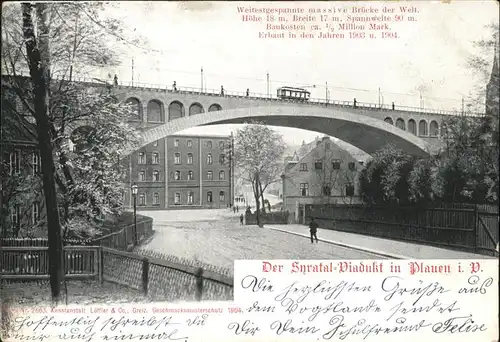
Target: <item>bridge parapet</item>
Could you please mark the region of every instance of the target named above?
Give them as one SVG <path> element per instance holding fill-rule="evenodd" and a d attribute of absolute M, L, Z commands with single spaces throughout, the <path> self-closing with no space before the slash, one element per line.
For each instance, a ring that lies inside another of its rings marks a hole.
<path fill-rule="evenodd" d="M 243 100 L 274 101 L 274 102 L 304 104 L 303 101 L 283 99 L 279 98 L 276 94 L 269 94 L 249 92 L 248 96 L 245 92 L 225 90 L 222 96 L 220 90 L 214 89 L 204 89 L 193 87 L 176 86 L 176 87 L 160 84 L 136 82 L 132 83 L 122 82 L 118 82 L 117 88 L 142 91 L 163 91 L 161 92 L 183 95 L 199 95 L 220 98 L 235 98 Z M 407 113 L 445 115 L 459 115 L 463 114 L 457 110 L 447 110 L 406 106 L 395 104 L 393 109 L 392 104 L 382 104 L 356 101 L 356 104 L 352 101 L 337 100 L 321 98 L 311 98 L 305 103 L 313 106 L 340 107 L 347 107 L 375 111 L 386 111 L 390 110 L 396 112 Z M 102 81 L 94 78 L 78 77 L 72 81 L 84 83 L 91 85 L 105 85 L 107 81 Z M 463 115 L 480 117 L 485 115 L 485 113 L 479 112 L 467 112 Z"/>

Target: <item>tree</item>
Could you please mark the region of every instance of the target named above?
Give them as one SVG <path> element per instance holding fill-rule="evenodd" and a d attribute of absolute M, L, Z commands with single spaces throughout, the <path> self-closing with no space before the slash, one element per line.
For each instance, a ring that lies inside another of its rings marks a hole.
<path fill-rule="evenodd" d="M 482 145 L 478 151 L 483 159 L 484 165 L 482 168 L 484 179 L 482 186 L 486 187 L 486 199 L 491 202 L 498 202 L 498 191 L 499 181 L 498 166 L 499 144 L 500 83 L 499 66 L 500 60 L 499 53 L 500 49 L 499 38 L 499 33 L 500 27 L 498 21 L 485 26 L 492 31 L 490 37 L 473 42 L 476 49 L 472 51 L 467 60 L 467 64 L 478 85 L 474 90 L 474 94 L 470 96 L 473 107 L 481 111 L 485 110 L 485 117 L 481 118 L 478 131 L 482 133 L 480 142 Z"/>
<path fill-rule="evenodd" d="M 256 204 L 256 214 L 257 224 L 261 227 L 260 218 L 260 204 L 264 202 L 262 193 L 264 192 L 269 184 L 279 181 L 282 169 L 281 159 L 285 148 L 285 144 L 282 136 L 268 127 L 263 125 L 258 122 L 252 122 L 236 132 L 235 139 L 233 156 L 235 165 L 239 168 L 241 176 L 245 181 L 249 182 L 252 186 Z"/>
<path fill-rule="evenodd" d="M 73 81 L 74 72 L 87 72 L 89 67 L 105 67 L 118 64 L 118 51 L 112 41 L 123 41 L 122 26 L 117 20 L 99 16 L 108 5 L 101 3 L 46 3 L 33 5 L 23 3 L 20 10 L 16 4 L 4 7 L 2 26 L 2 64 L 7 75 L 2 76 L 2 89 L 15 95 L 11 113 L 25 134 L 37 142 L 41 156 L 43 189 L 47 211 L 52 297 L 58 301 L 62 276 L 62 251 L 61 236 L 63 226 L 66 233 L 78 224 L 74 220 L 86 222 L 88 228 L 104 214 L 120 212 L 120 206 L 123 174 L 118 168 L 129 140 L 133 143 L 136 135 L 124 122 L 131 108 L 117 102 L 108 86 L 89 88 Z M 86 123 L 92 128 L 84 138 L 92 147 L 74 154 L 69 147 L 72 130 Z M 26 74 L 29 69 L 29 77 L 20 77 Z M 23 20 L 19 20 L 19 12 Z"/>
<path fill-rule="evenodd" d="M 53 150 L 49 119 L 49 111 L 50 61 L 49 38 L 50 29 L 48 18 L 48 6 L 44 3 L 36 4 L 36 7 L 28 3 L 22 3 L 23 30 L 26 48 L 26 53 L 32 84 L 34 108 L 33 112 L 36 122 L 36 130 L 41 159 L 41 166 L 43 178 L 43 187 L 47 213 L 49 247 L 48 251 L 51 287 L 53 300 L 58 302 L 60 294 L 60 286 L 64 278 L 63 271 L 63 260 L 61 233 L 61 226 L 58 207 L 54 173 L 55 169 L 53 158 Z M 33 20 L 34 11 L 37 21 Z"/>

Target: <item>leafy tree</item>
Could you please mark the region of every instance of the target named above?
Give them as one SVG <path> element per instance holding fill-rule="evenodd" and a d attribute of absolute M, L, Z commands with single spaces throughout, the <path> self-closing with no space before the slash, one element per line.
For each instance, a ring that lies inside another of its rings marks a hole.
<path fill-rule="evenodd" d="M 285 149 L 285 144 L 282 136 L 268 127 L 257 122 L 252 122 L 236 132 L 233 155 L 235 167 L 238 167 L 241 177 L 252 185 L 256 206 L 257 224 L 261 227 L 260 218 L 260 203 L 264 204 L 263 193 L 269 184 L 279 181 L 282 170 L 281 158 Z"/>
<path fill-rule="evenodd" d="M 386 189 L 384 189 L 383 181 L 385 173 L 391 162 L 401 154 L 401 151 L 397 149 L 392 145 L 389 144 L 374 154 L 373 158 L 366 163 L 365 167 L 361 172 L 359 177 L 360 193 L 361 198 L 368 204 L 379 205 L 387 203 L 389 199 L 386 194 Z"/>
<path fill-rule="evenodd" d="M 104 214 L 119 213 L 123 175 L 118 166 L 130 139 L 133 145 L 136 135 L 124 122 L 132 109 L 120 103 L 112 96 L 111 87 L 86 87 L 73 81 L 74 74 L 88 72 L 89 68 L 114 66 L 119 63 L 119 52 L 115 43 L 124 40 L 122 31 L 125 25 L 102 14 L 109 4 L 101 3 L 60 3 L 14 4 L 4 7 L 2 18 L 2 66 L 6 75 L 2 76 L 2 91 L 15 95 L 9 112 L 25 134 L 38 144 L 41 160 L 43 190 L 46 205 L 52 294 L 53 300 L 58 300 L 60 283 L 62 278 L 62 251 L 61 236 L 63 226 L 66 234 L 77 226 L 90 228 Z M 90 147 L 73 153 L 70 147 L 72 130 L 85 124 L 91 128 L 82 138 Z"/>
<path fill-rule="evenodd" d="M 430 202 L 434 197 L 433 188 L 433 184 L 436 184 L 435 179 L 436 166 L 433 158 L 423 158 L 415 161 L 413 167 L 408 176 L 409 201 L 418 205 Z"/>

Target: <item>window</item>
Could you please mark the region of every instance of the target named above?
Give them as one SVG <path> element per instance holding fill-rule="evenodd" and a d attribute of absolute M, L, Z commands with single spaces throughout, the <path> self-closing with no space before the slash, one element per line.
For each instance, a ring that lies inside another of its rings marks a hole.
<path fill-rule="evenodd" d="M 180 180 L 181 178 L 181 172 L 179 171 L 175 171 L 174 178 L 174 180 Z"/>
<path fill-rule="evenodd" d="M 174 164 L 179 165 L 181 164 L 181 154 L 179 153 L 175 153 L 174 156 Z"/>
<path fill-rule="evenodd" d="M 307 164 L 308 163 L 300 163 L 300 171 L 308 171 Z"/>
<path fill-rule="evenodd" d="M 194 175 L 193 171 L 188 171 L 188 180 L 192 180 L 194 179 Z"/>
<path fill-rule="evenodd" d="M 212 203 L 212 193 L 213 192 L 209 191 L 207 193 L 207 201 L 208 203 Z"/>
<path fill-rule="evenodd" d="M 354 197 L 354 191 L 355 189 L 353 184 L 351 183 L 347 183 L 349 184 L 346 184 L 345 188 L 346 196 L 352 197 L 353 195 Z"/>
<path fill-rule="evenodd" d="M 188 192 L 187 200 L 187 204 L 193 204 L 194 202 L 194 193 L 192 192 Z"/>
<path fill-rule="evenodd" d="M 139 174 L 139 181 L 145 181 L 145 171 L 140 171 Z"/>
<path fill-rule="evenodd" d="M 300 183 L 300 192 L 301 196 L 307 196 L 309 195 L 309 191 L 307 190 L 309 190 L 308 183 Z"/>
<path fill-rule="evenodd" d="M 224 180 L 225 178 L 225 171 L 221 170 L 219 173 L 219 180 Z"/>
<path fill-rule="evenodd" d="M 224 150 L 224 141 L 220 141 L 219 144 L 219 146 L 220 150 Z"/>
<path fill-rule="evenodd" d="M 213 180 L 213 175 L 212 171 L 207 171 L 207 180 Z"/>
<path fill-rule="evenodd" d="M 331 194 L 331 190 L 329 186 L 325 186 L 323 187 L 323 191 L 322 191 L 324 196 L 330 196 Z"/>
<path fill-rule="evenodd" d="M 315 163 L 315 170 L 322 170 L 323 168 L 323 161 L 321 160 L 316 160 Z"/>
<path fill-rule="evenodd" d="M 40 219 L 40 206 L 39 202 L 34 202 L 32 208 L 32 224 L 34 224 L 34 225 L 38 223 Z"/>
<path fill-rule="evenodd" d="M 207 141 L 206 144 L 207 149 L 208 148 L 212 148 L 212 141 Z"/>
<path fill-rule="evenodd" d="M 187 146 L 188 148 L 192 148 L 192 140 L 187 140 Z"/>
<path fill-rule="evenodd" d="M 192 153 L 188 153 L 187 158 L 187 164 L 191 165 L 192 163 L 193 165 L 193 155 Z"/>
<path fill-rule="evenodd" d="M 145 153 L 143 152 L 139 152 L 138 157 L 138 164 L 146 164 L 146 160 Z"/>
<path fill-rule="evenodd" d="M 332 169 L 336 170 L 340 169 L 341 162 L 340 159 L 336 159 L 332 161 Z"/>
<path fill-rule="evenodd" d="M 350 171 L 354 171 L 356 170 L 356 166 L 354 162 L 349 162 L 348 164 L 348 168 Z"/>
<path fill-rule="evenodd" d="M 139 196 L 139 205 L 146 205 L 146 195 L 144 193 L 140 193 Z"/>
<path fill-rule="evenodd" d="M 174 147 L 179 147 L 179 141 L 177 138 L 174 142 Z"/>
<path fill-rule="evenodd" d="M 20 172 L 20 151 L 10 152 L 10 174 L 19 174 Z"/>
<path fill-rule="evenodd" d="M 36 152 L 34 152 L 32 156 L 32 167 L 33 175 L 38 174 L 40 171 L 40 158 L 38 153 Z"/>
<path fill-rule="evenodd" d="M 174 204 L 179 205 L 181 201 L 181 196 L 179 192 L 176 192 L 175 195 L 174 200 Z"/>
<path fill-rule="evenodd" d="M 220 202 L 224 202 L 225 200 L 225 195 L 224 191 L 220 191 L 219 194 L 219 200 Z"/>
<path fill-rule="evenodd" d="M 155 152 L 152 155 L 152 164 L 159 164 L 159 153 Z"/>
<path fill-rule="evenodd" d="M 154 170 L 153 173 L 153 181 L 160 181 L 160 174 L 158 170 Z"/>
<path fill-rule="evenodd" d="M 11 209 L 11 226 L 14 228 L 18 228 L 20 223 L 21 215 L 21 209 L 19 205 L 17 205 L 12 208 Z"/>
<path fill-rule="evenodd" d="M 224 154 L 220 154 L 219 159 L 219 161 L 220 165 L 224 165 L 225 163 L 225 156 Z"/>
<path fill-rule="evenodd" d="M 153 146 L 156 147 L 158 146 L 158 140 L 154 142 L 153 141 Z"/>
<path fill-rule="evenodd" d="M 159 197 L 159 193 L 153 193 L 153 205 L 158 205 L 160 204 Z"/>
<path fill-rule="evenodd" d="M 212 154 L 209 153 L 207 156 L 207 164 L 211 165 L 212 163 L 213 165 L 213 159 Z"/>

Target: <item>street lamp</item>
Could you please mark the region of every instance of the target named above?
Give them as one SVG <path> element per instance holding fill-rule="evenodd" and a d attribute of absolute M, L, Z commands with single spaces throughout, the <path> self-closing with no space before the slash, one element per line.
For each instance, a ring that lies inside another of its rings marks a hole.
<path fill-rule="evenodd" d="M 134 210 L 134 246 L 138 245 L 137 244 L 137 225 L 136 206 L 136 201 L 138 190 L 138 186 L 134 183 L 131 187 L 131 191 L 133 196 Z"/>

